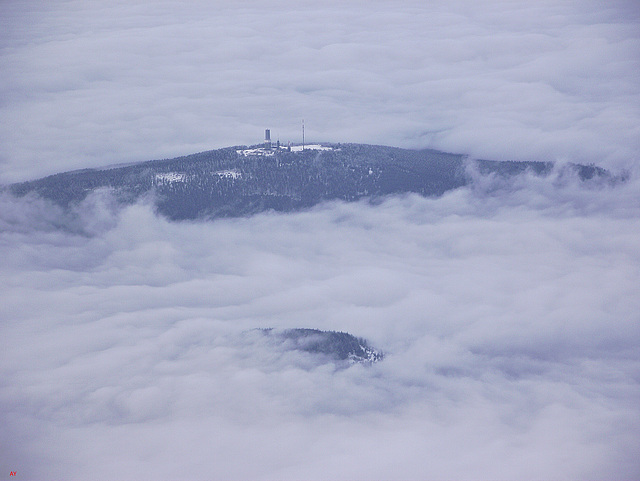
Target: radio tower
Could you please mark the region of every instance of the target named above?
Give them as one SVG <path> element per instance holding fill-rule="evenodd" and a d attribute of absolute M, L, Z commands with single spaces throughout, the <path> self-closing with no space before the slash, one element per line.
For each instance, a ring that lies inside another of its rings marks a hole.
<path fill-rule="evenodd" d="M 304 123 L 304 119 L 302 119 L 302 149 L 304 152 L 305 148 L 305 132 Z"/>

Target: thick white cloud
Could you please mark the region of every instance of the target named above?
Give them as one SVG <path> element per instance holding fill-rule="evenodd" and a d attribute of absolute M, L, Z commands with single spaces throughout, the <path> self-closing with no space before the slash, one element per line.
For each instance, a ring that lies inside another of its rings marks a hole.
<path fill-rule="evenodd" d="M 638 441 L 640 269 L 640 216 L 637 185 L 587 188 L 524 177 L 511 191 L 495 180 L 433 200 L 411 195 L 389 199 L 379 205 L 334 203 L 292 215 L 262 214 L 253 218 L 177 224 L 156 218 L 148 206 L 136 205 L 119 212 L 100 194 L 69 216 L 36 200 L 2 199 L 0 240 L 1 414 L 4 449 L 0 450 L 0 464 L 28 479 L 59 478 L 310 479 L 478 479 L 630 479 L 638 476 Z M 331 364 L 317 365 L 305 354 L 281 351 L 245 332 L 259 327 L 306 327 L 342 330 L 365 337 L 388 354 L 384 362 L 338 370 Z"/>
<path fill-rule="evenodd" d="M 0 6 L 0 68 L 2 72 L 0 116 L 0 180 L 8 182 L 76 168 L 173 156 L 235 144 L 258 142 L 266 126 L 284 141 L 300 141 L 300 119 L 306 119 L 308 138 L 320 141 L 347 141 L 436 148 L 493 159 L 558 159 L 630 168 L 639 156 L 640 94 L 640 18 L 634 2 L 564 1 L 441 1 L 327 1 L 219 2 L 201 1 L 55 2 L 6 0 Z"/>

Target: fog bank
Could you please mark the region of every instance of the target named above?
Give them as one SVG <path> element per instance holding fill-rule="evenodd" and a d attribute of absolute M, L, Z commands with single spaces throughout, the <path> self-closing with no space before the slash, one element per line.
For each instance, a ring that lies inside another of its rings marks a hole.
<path fill-rule="evenodd" d="M 148 204 L 113 210 L 108 198 L 93 197 L 77 210 L 74 231 L 59 228 L 61 214 L 37 200 L 2 199 L 0 240 L 1 406 L 4 440 L 0 463 L 26 479 L 148 478 L 221 479 L 550 479 L 630 479 L 638 476 L 640 296 L 640 220 L 636 185 L 585 189 L 570 185 L 554 190 L 523 176 L 521 188 L 508 191 L 459 189 L 436 200 L 402 195 L 373 206 L 365 202 L 325 204 L 304 213 L 176 224 L 156 217 Z M 340 369 L 330 362 L 317 363 L 308 353 L 288 352 L 246 339 L 247 329 L 304 327 L 345 331 L 364 337 L 387 354 L 383 362 Z"/>

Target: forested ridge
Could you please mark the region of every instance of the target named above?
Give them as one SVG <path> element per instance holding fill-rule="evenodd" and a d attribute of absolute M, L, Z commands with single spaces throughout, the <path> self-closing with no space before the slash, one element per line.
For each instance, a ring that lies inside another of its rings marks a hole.
<path fill-rule="evenodd" d="M 323 150 L 289 151 L 285 149 L 266 150 L 251 146 L 261 152 L 246 154 L 250 149 L 245 146 L 224 148 L 171 159 L 150 161 L 127 166 L 82 170 L 57 174 L 40 179 L 11 185 L 9 189 L 14 195 L 23 196 L 32 192 L 65 207 L 81 201 L 90 193 L 100 189 L 109 189 L 121 202 L 130 203 L 144 196 L 151 196 L 159 213 L 173 220 L 241 216 L 269 210 L 292 211 L 313 206 L 325 200 L 354 201 L 365 197 L 374 198 L 392 194 L 411 192 L 426 196 L 438 196 L 448 191 L 468 184 L 471 180 L 466 169 L 467 161 L 464 156 L 429 150 L 415 150 L 359 144 L 324 144 Z M 552 162 L 503 162 L 475 160 L 474 164 L 480 173 L 510 176 L 529 171 L 537 175 L 547 175 L 553 168 Z M 571 165 L 577 175 L 583 180 L 609 175 L 605 170 L 593 166 Z"/>

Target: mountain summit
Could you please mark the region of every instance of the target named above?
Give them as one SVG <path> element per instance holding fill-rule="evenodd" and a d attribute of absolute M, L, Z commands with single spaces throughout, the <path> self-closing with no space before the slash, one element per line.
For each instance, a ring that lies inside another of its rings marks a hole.
<path fill-rule="evenodd" d="M 555 165 L 550 162 L 500 162 L 484 160 L 469 161 L 465 156 L 430 150 L 415 150 L 360 144 L 316 144 L 284 148 L 261 145 L 224 148 L 166 160 L 149 161 L 125 166 L 67 172 L 9 186 L 11 193 L 20 196 L 35 193 L 64 207 L 80 202 L 90 193 L 100 189 L 109 189 L 123 202 L 133 202 L 144 196 L 151 196 L 159 213 L 173 220 L 244 216 L 268 210 L 287 212 L 307 208 L 327 200 L 352 201 L 367 197 L 375 198 L 391 194 L 414 192 L 425 196 L 436 196 L 471 183 L 470 169 L 485 175 L 512 176 L 528 172 L 541 176 L 549 175 Z M 565 168 L 584 181 L 597 178 L 612 178 L 608 172 L 598 167 L 570 164 Z"/>
<path fill-rule="evenodd" d="M 258 333 L 259 337 L 258 341 L 264 341 L 274 349 L 283 352 L 295 351 L 310 354 L 318 363 L 332 362 L 345 366 L 356 364 L 370 365 L 383 360 L 384 354 L 371 346 L 364 338 L 356 337 L 346 332 L 326 331 L 316 329 L 302 328 L 280 329 L 269 328 L 253 330 L 246 334 L 252 334 Z"/>

